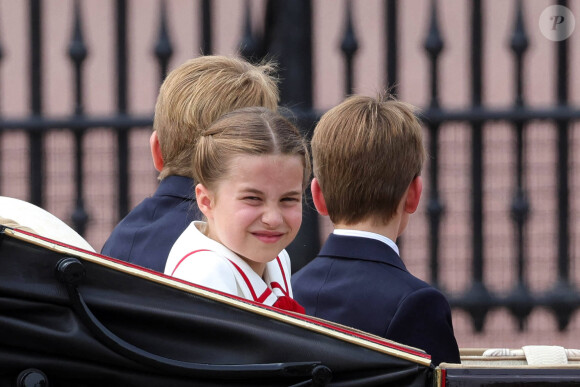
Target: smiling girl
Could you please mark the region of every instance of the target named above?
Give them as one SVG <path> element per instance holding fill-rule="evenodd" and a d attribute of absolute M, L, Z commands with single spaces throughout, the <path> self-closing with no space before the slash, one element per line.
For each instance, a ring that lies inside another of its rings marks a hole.
<path fill-rule="evenodd" d="M 296 236 L 302 221 L 302 196 L 310 177 L 310 159 L 306 144 L 296 127 L 279 114 L 264 108 L 245 108 L 226 114 L 203 132 L 197 143 L 193 158 L 193 173 L 196 183 L 196 201 L 206 220 L 192 222 L 176 241 L 171 250 L 165 268 L 165 274 L 230 294 L 268 305 L 303 313 L 303 308 L 292 299 L 290 259 L 285 249 Z"/>

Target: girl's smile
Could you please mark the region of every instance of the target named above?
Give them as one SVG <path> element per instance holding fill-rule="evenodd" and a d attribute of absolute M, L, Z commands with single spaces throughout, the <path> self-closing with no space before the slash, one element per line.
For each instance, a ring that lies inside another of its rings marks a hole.
<path fill-rule="evenodd" d="M 259 232 L 252 232 L 253 235 L 261 241 L 265 243 L 275 243 L 281 239 L 284 234 L 276 232 L 261 231 Z"/>

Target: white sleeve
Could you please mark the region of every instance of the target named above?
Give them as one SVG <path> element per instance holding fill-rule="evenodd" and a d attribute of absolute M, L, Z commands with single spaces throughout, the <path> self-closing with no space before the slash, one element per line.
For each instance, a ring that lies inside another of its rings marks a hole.
<path fill-rule="evenodd" d="M 177 278 L 203 286 L 226 293 L 238 296 L 238 292 L 236 279 L 232 269 L 232 265 L 227 262 L 226 259 L 215 253 L 210 251 L 201 251 L 188 256 L 180 262 L 178 267 L 174 270 L 173 277 Z"/>

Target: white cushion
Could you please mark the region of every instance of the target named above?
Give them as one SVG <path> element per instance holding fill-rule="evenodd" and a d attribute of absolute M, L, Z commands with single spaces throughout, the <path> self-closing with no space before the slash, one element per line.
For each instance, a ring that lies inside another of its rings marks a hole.
<path fill-rule="evenodd" d="M 20 225 L 31 229 L 38 235 L 93 252 L 96 252 L 85 239 L 60 219 L 43 209 L 28 202 L 13 198 L 0 196 L 0 217 L 6 218 L 14 221 Z"/>

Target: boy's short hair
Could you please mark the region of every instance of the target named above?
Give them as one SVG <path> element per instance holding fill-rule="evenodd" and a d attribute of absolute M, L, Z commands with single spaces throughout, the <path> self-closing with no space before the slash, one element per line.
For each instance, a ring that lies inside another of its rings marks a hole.
<path fill-rule="evenodd" d="M 271 63 L 263 63 L 255 66 L 241 58 L 209 55 L 191 59 L 170 72 L 161 86 L 156 104 L 153 128 L 157 132 L 164 164 L 158 179 L 171 175 L 192 176 L 190 160 L 199 132 L 208 127 L 225 113 L 244 107 L 261 106 L 276 111 L 279 98 L 277 81 L 274 77 L 275 66 Z"/>
<path fill-rule="evenodd" d="M 398 101 L 387 95 L 376 98 L 361 96 L 352 96 L 324 114 L 315 129 L 312 141 L 312 148 L 314 176 L 318 179 L 331 221 L 335 224 L 352 224 L 371 218 L 383 225 L 393 217 L 402 198 L 413 178 L 420 174 L 426 155 L 422 139 L 422 128 L 414 113 L 415 108 L 409 104 Z"/>

